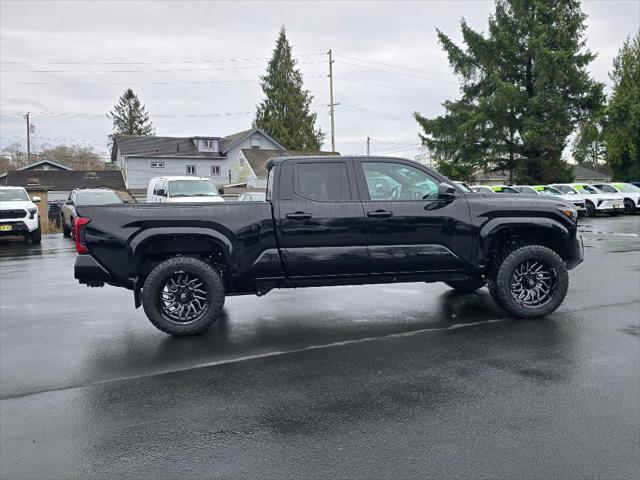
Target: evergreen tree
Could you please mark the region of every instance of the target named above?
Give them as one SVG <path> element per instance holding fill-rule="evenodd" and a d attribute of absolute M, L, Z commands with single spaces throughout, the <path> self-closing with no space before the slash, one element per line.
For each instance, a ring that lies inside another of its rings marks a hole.
<path fill-rule="evenodd" d="M 119 99 L 118 103 L 114 107 L 106 116 L 112 120 L 113 126 L 113 133 L 110 138 L 116 134 L 150 136 L 155 134 L 155 129 L 150 119 L 145 107 L 140 101 L 137 95 L 129 87 Z"/>
<path fill-rule="evenodd" d="M 263 130 L 287 148 L 295 150 L 320 150 L 324 136 L 320 129 L 315 129 L 316 114 L 310 111 L 310 105 L 313 98 L 308 91 L 304 90 L 302 76 L 292 56 L 292 50 L 283 27 L 280 31 L 272 57 L 269 62 L 266 75 L 261 76 L 261 86 L 266 98 L 258 105 L 255 119 L 252 125 Z"/>
<path fill-rule="evenodd" d="M 580 165 L 596 168 L 600 166 L 604 162 L 606 153 L 603 125 L 604 119 L 601 112 L 597 113 L 580 124 L 578 133 L 574 142 L 573 155 L 574 160 Z"/>
<path fill-rule="evenodd" d="M 460 23 L 465 48 L 458 46 L 438 29 L 438 37 L 454 71 L 461 79 L 461 99 L 443 103 L 447 113 L 431 120 L 416 112 L 415 117 L 424 131 L 423 142 L 432 152 L 439 164 L 453 163 L 457 169 L 467 172 L 479 168 L 507 170 L 512 180 L 524 183 L 546 183 L 571 179 L 572 171 L 561 157 L 568 137 L 578 123 L 602 103 L 602 85 L 593 81 L 587 73 L 587 66 L 595 56 L 584 49 L 584 17 L 578 0 L 496 0 L 495 14 L 489 18 L 487 35 L 474 31 L 464 20 Z"/>
<path fill-rule="evenodd" d="M 607 151 L 607 164 L 611 170 L 614 178 L 627 181 L 640 180 L 640 30 L 633 39 L 627 39 L 614 61 L 610 77 L 613 83 L 613 89 L 607 110 L 607 124 L 605 130 L 605 136 Z"/>

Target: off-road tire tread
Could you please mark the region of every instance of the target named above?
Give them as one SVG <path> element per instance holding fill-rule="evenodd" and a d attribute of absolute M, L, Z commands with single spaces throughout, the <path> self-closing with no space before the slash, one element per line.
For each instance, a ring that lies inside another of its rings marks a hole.
<path fill-rule="evenodd" d="M 218 318 L 223 307 L 225 299 L 225 288 L 223 280 L 219 272 L 208 263 L 196 258 L 178 256 L 164 261 L 153 269 L 144 282 L 142 293 L 142 302 L 144 311 L 152 324 L 161 331 L 174 336 L 190 336 L 202 334 L 209 329 Z M 211 293 L 211 304 L 209 310 L 205 316 L 194 323 L 181 326 L 170 322 L 164 318 L 158 309 L 155 301 L 156 291 L 162 279 L 169 274 L 181 269 L 194 271 L 207 283 Z"/>
<path fill-rule="evenodd" d="M 490 268 L 489 281 L 489 290 L 492 297 L 501 308 L 511 315 L 518 318 L 538 318 L 543 317 L 555 311 L 564 300 L 568 290 L 569 279 L 566 265 L 562 259 L 557 253 L 545 246 L 528 244 L 517 246 L 507 249 L 495 259 Z M 557 271 L 559 285 L 555 295 L 551 302 L 536 308 L 530 308 L 519 305 L 511 295 L 510 290 L 510 276 L 514 268 L 528 256 L 535 258 L 540 258 L 551 264 Z"/>

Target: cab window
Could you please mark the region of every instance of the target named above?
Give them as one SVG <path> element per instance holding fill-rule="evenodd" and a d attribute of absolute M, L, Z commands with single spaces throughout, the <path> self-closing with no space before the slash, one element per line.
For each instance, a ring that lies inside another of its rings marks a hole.
<path fill-rule="evenodd" d="M 428 174 L 416 168 L 401 163 L 381 162 L 363 162 L 362 166 L 367 189 L 371 201 L 405 201 L 420 200 L 437 197 L 439 182 Z"/>

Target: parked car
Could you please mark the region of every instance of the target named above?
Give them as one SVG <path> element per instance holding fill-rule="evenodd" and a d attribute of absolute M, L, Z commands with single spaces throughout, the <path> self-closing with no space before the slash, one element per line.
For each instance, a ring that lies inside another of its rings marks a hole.
<path fill-rule="evenodd" d="M 210 179 L 205 177 L 183 176 L 174 176 L 170 177 L 155 177 L 150 180 L 147 191 L 147 203 L 164 203 L 189 202 L 193 203 L 212 202 L 223 202 L 224 200 L 220 195 L 217 188 Z"/>
<path fill-rule="evenodd" d="M 74 233 L 74 223 L 77 216 L 76 207 L 80 205 L 94 205 L 117 204 L 123 203 L 122 199 L 113 191 L 109 189 L 74 189 L 70 194 L 68 199 L 63 205 L 61 209 L 61 214 L 60 221 L 62 228 L 64 237 L 71 237 Z"/>
<path fill-rule="evenodd" d="M 262 202 L 266 201 L 266 192 L 246 192 L 238 196 L 237 201 L 242 202 Z"/>
<path fill-rule="evenodd" d="M 473 192 L 480 193 L 503 194 L 505 193 L 518 194 L 519 192 L 511 187 L 504 185 L 500 185 L 484 186 L 480 185 L 478 186 L 474 186 L 470 187 Z"/>
<path fill-rule="evenodd" d="M 39 210 L 36 204 L 41 201 L 40 197 L 35 196 L 31 199 L 23 187 L 2 186 L 0 189 L 0 235 L 22 235 L 26 238 L 30 239 L 32 243 L 37 244 L 41 243 L 41 227 L 39 221 Z"/>
<path fill-rule="evenodd" d="M 565 194 L 572 195 L 581 195 L 585 200 L 586 215 L 590 217 L 594 216 L 598 213 L 607 213 L 611 215 L 616 215 L 624 211 L 623 206 L 623 198 L 617 194 L 606 194 L 593 185 L 578 183 L 572 183 L 570 184 L 554 184 L 550 185 Z"/>
<path fill-rule="evenodd" d="M 584 246 L 577 230 L 577 210 L 550 197 L 511 196 L 467 194 L 434 171 L 421 164 L 405 159 L 373 157 L 281 157 L 267 161 L 268 179 L 266 203 L 233 202 L 197 205 L 171 204 L 159 209 L 146 205 L 78 206 L 75 276 L 81 283 L 99 287 L 106 283 L 133 290 L 135 307 L 142 305 L 150 321 L 160 330 L 173 335 L 202 334 L 219 317 L 226 295 L 255 294 L 261 296 L 276 288 L 403 282 L 444 282 L 460 292 L 473 292 L 487 283 L 492 297 L 510 316 L 527 318 L 542 317 L 554 311 L 564 299 L 568 286 L 568 270 L 582 262 Z"/>
<path fill-rule="evenodd" d="M 640 207 L 640 189 L 638 186 L 628 183 L 617 182 L 615 183 L 611 183 L 595 184 L 596 187 L 606 193 L 618 193 L 623 197 L 624 213 L 629 214 L 635 213 Z"/>
<path fill-rule="evenodd" d="M 570 195 L 562 193 L 561 191 L 553 187 L 546 185 L 535 185 L 533 186 L 521 185 L 511 187 L 523 194 L 538 195 L 549 195 L 557 197 L 555 198 L 560 198 L 574 205 L 577 211 L 579 216 L 586 214 L 586 209 L 584 197 L 580 195 Z"/>
<path fill-rule="evenodd" d="M 459 181 L 454 181 L 453 183 L 457 186 L 461 188 L 465 193 L 471 193 L 472 191 L 471 187 L 465 182 Z"/>

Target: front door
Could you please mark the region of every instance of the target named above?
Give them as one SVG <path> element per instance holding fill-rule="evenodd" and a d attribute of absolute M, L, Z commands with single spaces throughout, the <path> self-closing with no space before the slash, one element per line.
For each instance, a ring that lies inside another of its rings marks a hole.
<path fill-rule="evenodd" d="M 348 160 L 309 160 L 283 163 L 281 170 L 279 188 L 279 228 L 280 242 L 287 277 L 317 277 L 365 274 L 367 270 L 367 239 L 363 208 L 358 196 L 353 166 Z"/>
<path fill-rule="evenodd" d="M 422 169 L 413 163 L 400 160 L 360 160 L 356 167 L 367 225 L 369 270 L 371 274 L 398 273 L 416 273 L 451 270 L 462 270 L 465 266 L 464 258 L 469 258 L 472 240 L 469 208 L 463 194 L 452 200 L 437 197 L 440 180 L 426 169 Z"/>

